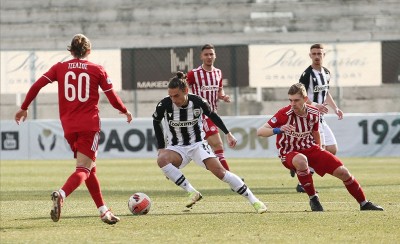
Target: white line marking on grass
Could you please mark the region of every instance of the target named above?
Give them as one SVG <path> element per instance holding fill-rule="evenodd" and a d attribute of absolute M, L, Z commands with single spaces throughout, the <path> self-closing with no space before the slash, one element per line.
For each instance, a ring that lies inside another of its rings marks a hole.
<path fill-rule="evenodd" d="M 213 203 L 220 204 L 218 203 L 229 204 L 240 204 L 244 203 L 249 204 L 249 202 L 233 201 L 209 201 L 202 199 L 203 200 L 199 201 L 200 204 L 207 203 Z M 267 201 L 263 201 L 264 203 L 273 204 L 299 204 L 308 203 L 308 200 L 304 200 L 306 201 L 302 201 L 294 202 L 293 201 L 287 202 L 277 202 L 275 201 L 271 202 Z M 160 203 L 173 204 L 177 204 L 186 203 L 183 201 L 173 201 L 175 202 L 169 201 L 153 201 L 153 203 Z M 325 201 L 321 201 L 322 203 L 335 204 L 353 204 L 353 202 L 343 202 L 329 201 L 331 202 Z"/>

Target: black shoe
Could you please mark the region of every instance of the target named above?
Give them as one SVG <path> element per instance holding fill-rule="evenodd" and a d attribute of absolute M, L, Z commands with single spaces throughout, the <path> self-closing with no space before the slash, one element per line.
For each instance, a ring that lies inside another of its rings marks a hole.
<path fill-rule="evenodd" d="M 299 182 L 296 187 L 296 191 L 300 193 L 305 193 L 305 191 L 303 187 Z"/>
<path fill-rule="evenodd" d="M 299 182 L 298 185 L 296 187 L 296 191 L 300 193 L 305 193 L 305 191 L 303 187 Z M 316 189 L 316 193 L 319 193 L 318 189 L 317 191 Z"/>
<path fill-rule="evenodd" d="M 360 210 L 363 211 L 368 210 L 377 211 L 381 211 L 385 210 L 381 207 L 382 206 L 376 205 L 373 203 L 369 201 L 367 203 L 362 206 L 360 206 Z"/>
<path fill-rule="evenodd" d="M 322 206 L 319 200 L 319 197 L 318 196 L 314 196 L 314 197 L 310 199 L 310 206 L 312 211 L 324 211 Z"/>

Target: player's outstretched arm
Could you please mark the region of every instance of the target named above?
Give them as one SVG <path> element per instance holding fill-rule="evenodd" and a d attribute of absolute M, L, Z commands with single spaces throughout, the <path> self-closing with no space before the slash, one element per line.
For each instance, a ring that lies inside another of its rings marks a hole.
<path fill-rule="evenodd" d="M 19 109 L 15 115 L 15 120 L 18 125 L 22 122 L 24 122 L 26 119 L 28 114 L 28 110 L 26 110 L 20 109 L 20 111 Z"/>
<path fill-rule="evenodd" d="M 123 114 L 127 116 L 127 121 L 129 124 L 132 120 L 133 119 L 132 115 L 127 109 L 120 98 L 113 89 L 111 89 L 109 90 L 104 92 L 111 105 L 116 109 L 120 111 L 120 114 Z"/>
<path fill-rule="evenodd" d="M 273 135 L 274 135 L 273 130 L 273 128 L 267 123 L 264 124 L 264 125 L 257 129 L 257 136 L 264 137 L 269 137 Z"/>
<path fill-rule="evenodd" d="M 261 127 L 257 130 L 257 136 L 265 137 L 269 137 L 274 135 L 276 134 L 280 134 L 280 133 L 293 131 L 295 130 L 294 126 L 290 125 L 283 125 L 280 127 L 272 128 L 267 122 Z"/>
<path fill-rule="evenodd" d="M 237 143 L 237 139 L 235 138 L 231 132 L 230 131 L 227 135 L 226 133 L 226 138 L 229 146 L 230 148 L 234 148 L 235 147 Z"/>
<path fill-rule="evenodd" d="M 120 112 L 120 114 L 122 114 L 126 115 L 127 119 L 127 122 L 130 123 L 133 119 L 133 117 L 131 113 L 127 110 L 127 112 L 126 113 Z"/>
<path fill-rule="evenodd" d="M 44 76 L 43 76 L 37 80 L 30 88 L 20 108 L 15 115 L 15 120 L 18 125 L 26 120 L 28 113 L 28 108 L 31 103 L 36 97 L 41 89 L 45 86 L 50 82 L 48 78 Z"/>
<path fill-rule="evenodd" d="M 225 133 L 229 147 L 233 148 L 234 147 L 236 146 L 237 140 L 227 128 L 223 121 L 222 120 L 219 115 L 218 116 L 215 112 L 211 112 L 206 114 L 214 123 L 215 125 Z"/>

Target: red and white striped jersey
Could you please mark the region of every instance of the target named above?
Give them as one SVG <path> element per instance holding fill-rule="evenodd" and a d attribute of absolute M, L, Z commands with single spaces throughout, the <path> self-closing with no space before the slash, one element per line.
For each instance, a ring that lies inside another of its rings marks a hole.
<path fill-rule="evenodd" d="M 192 93 L 200 96 L 208 101 L 212 109 L 212 111 L 217 112 L 218 93 L 219 89 L 223 87 L 222 80 L 222 73 L 220 69 L 213 67 L 212 71 L 207 71 L 202 68 L 202 66 L 198 67 L 188 72 L 187 77 L 187 81 L 189 86 L 191 87 Z"/>
<path fill-rule="evenodd" d="M 277 112 L 267 123 L 273 128 L 279 128 L 284 125 L 289 124 L 295 127 L 295 131 L 290 132 L 284 132 L 277 135 L 276 140 L 276 146 L 279 152 L 279 156 L 281 157 L 292 151 L 298 151 L 303 149 L 307 149 L 316 144 L 311 131 L 318 131 L 320 114 L 317 108 L 309 105 L 306 105 L 307 112 L 305 116 L 300 116 L 296 114 L 292 109 L 290 105 L 288 105 Z"/>

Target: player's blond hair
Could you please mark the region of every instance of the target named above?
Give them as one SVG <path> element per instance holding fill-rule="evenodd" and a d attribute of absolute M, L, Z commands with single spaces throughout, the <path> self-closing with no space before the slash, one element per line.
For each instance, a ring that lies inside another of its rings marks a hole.
<path fill-rule="evenodd" d="M 78 59 L 85 58 L 87 55 L 87 51 L 91 49 L 91 43 L 90 41 L 85 35 L 81 34 L 76 34 L 73 38 L 70 45 L 67 48 L 68 52 L 69 50 L 75 58 L 80 58 Z"/>
<path fill-rule="evenodd" d="M 303 98 L 307 96 L 307 92 L 304 85 L 301 83 L 297 83 L 295 84 L 294 84 L 289 88 L 288 95 L 293 95 L 300 94 Z"/>

